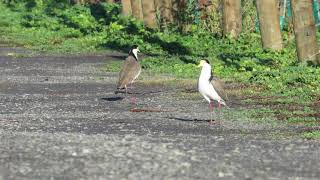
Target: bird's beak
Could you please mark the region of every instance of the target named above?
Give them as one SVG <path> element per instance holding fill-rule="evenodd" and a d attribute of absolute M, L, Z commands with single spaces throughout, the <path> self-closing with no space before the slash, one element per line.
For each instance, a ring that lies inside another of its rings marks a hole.
<path fill-rule="evenodd" d="M 198 68 L 203 67 L 204 62 L 203 64 L 202 60 L 197 66 Z"/>

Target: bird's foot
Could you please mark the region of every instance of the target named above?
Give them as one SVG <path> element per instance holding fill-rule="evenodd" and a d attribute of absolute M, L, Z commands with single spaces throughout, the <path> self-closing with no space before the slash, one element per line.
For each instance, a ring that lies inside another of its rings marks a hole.
<path fill-rule="evenodd" d="M 219 125 L 221 123 L 218 121 L 214 120 L 210 120 L 209 123 L 209 125 L 213 125 L 211 126 L 215 125 Z"/>
<path fill-rule="evenodd" d="M 209 105 L 210 110 L 213 111 L 214 109 L 214 103 L 212 102 L 210 102 Z"/>

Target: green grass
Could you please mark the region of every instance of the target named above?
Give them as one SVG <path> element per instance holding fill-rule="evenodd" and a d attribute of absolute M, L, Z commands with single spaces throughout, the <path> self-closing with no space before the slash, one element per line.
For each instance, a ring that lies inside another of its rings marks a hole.
<path fill-rule="evenodd" d="M 25 12 L 26 10 L 17 9 L 14 11 L 7 8 L 4 4 L 0 3 L 0 11 L 2 12 L 0 15 L 0 36 L 3 41 L 10 42 L 11 44 L 20 45 L 33 50 L 42 51 L 49 53 L 57 54 L 62 53 L 81 53 L 96 52 L 102 49 L 97 48 L 98 44 L 102 42 L 105 37 L 105 35 L 101 33 L 98 33 L 85 36 L 77 29 L 66 26 L 59 23 L 57 17 L 44 16 L 38 21 L 43 21 L 52 26 L 59 26 L 56 28 L 50 28 L 45 25 L 34 26 L 29 27 L 25 25 L 26 17 L 28 14 L 32 14 L 32 12 Z"/>
<path fill-rule="evenodd" d="M 120 61 L 109 61 L 105 67 L 103 67 L 103 71 L 104 70 L 108 72 L 118 72 L 120 71 L 122 62 Z"/>
<path fill-rule="evenodd" d="M 302 133 L 302 135 L 300 135 L 304 138 L 311 139 L 320 139 L 320 130 L 317 130 L 315 131 Z"/>

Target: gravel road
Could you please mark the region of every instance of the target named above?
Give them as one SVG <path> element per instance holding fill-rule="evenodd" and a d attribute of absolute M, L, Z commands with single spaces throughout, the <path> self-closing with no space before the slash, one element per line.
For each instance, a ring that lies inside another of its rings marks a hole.
<path fill-rule="evenodd" d="M 206 102 L 199 96 L 187 96 L 174 88 L 161 85 L 148 86 L 143 83 L 136 83 L 127 98 L 123 100 L 123 94 L 114 94 L 117 74 L 101 70 L 109 60 L 123 60 L 123 53 L 109 53 L 101 55 L 67 56 L 8 56 L 8 53 L 29 53 L 18 48 L 12 48 L 1 45 L 0 53 L 0 180 L 43 179 L 206 179 L 320 179 L 320 141 L 295 138 L 280 138 L 269 136 L 269 132 L 282 131 L 267 123 L 257 124 L 242 120 L 246 116 L 235 116 L 232 108 L 213 115 L 214 119 L 220 119 L 209 125 L 211 115 Z M 132 104 L 129 99 L 135 95 L 138 104 Z"/>

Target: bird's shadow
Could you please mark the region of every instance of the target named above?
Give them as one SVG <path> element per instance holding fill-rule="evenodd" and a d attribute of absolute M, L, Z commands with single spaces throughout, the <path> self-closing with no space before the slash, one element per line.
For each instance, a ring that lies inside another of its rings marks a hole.
<path fill-rule="evenodd" d="M 118 97 L 114 97 L 102 98 L 101 99 L 106 101 L 110 101 L 114 102 L 115 101 L 119 101 L 124 99 L 124 97 L 122 97 L 116 96 Z"/>
<path fill-rule="evenodd" d="M 155 94 L 165 92 L 162 90 L 158 90 L 160 91 L 144 91 L 140 92 L 130 91 L 127 92 L 128 95 L 142 95 L 151 94 Z M 116 91 L 116 94 L 126 94 L 125 91 Z"/>
<path fill-rule="evenodd" d="M 129 92 L 128 90 L 127 94 L 125 91 L 117 91 L 116 94 L 122 94 L 126 95 L 124 94 L 131 95 L 139 95 L 144 93 L 133 92 Z"/>
<path fill-rule="evenodd" d="M 180 121 L 187 122 L 193 122 L 198 123 L 211 122 L 211 120 L 203 119 L 189 119 L 183 118 L 173 117 L 169 117 L 167 118 Z M 213 122 L 216 120 L 212 120 Z"/>

